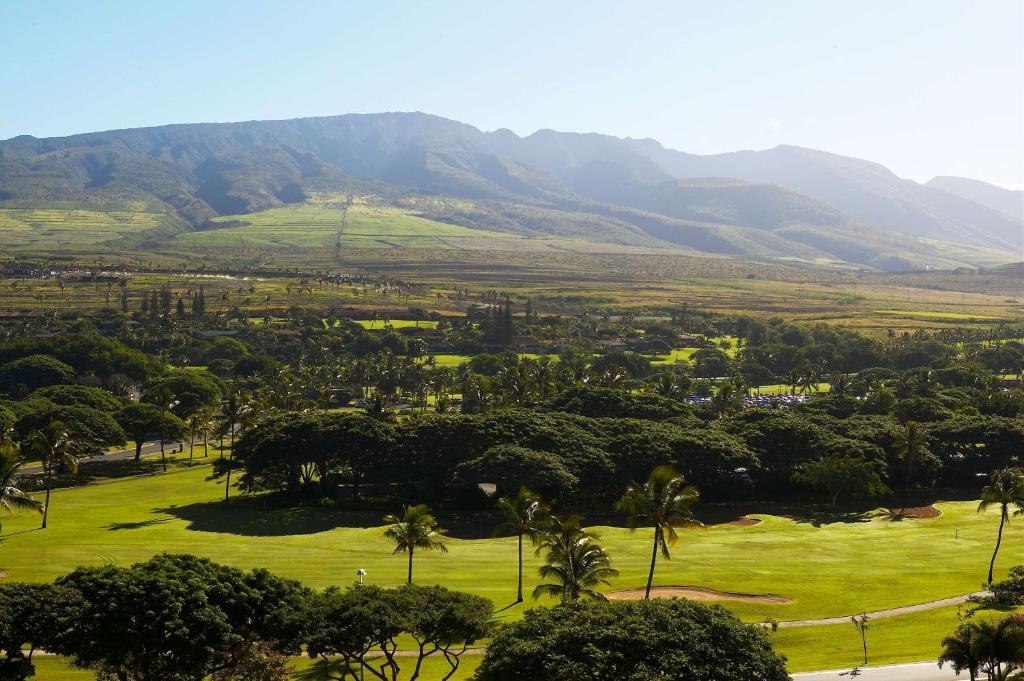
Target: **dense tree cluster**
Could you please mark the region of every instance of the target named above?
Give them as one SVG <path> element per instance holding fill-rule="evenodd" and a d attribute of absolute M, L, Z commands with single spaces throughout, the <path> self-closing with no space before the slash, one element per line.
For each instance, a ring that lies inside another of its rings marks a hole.
<path fill-rule="evenodd" d="M 700 679 L 708 681 L 783 681 L 789 678 L 783 658 L 774 652 L 766 629 L 743 623 L 722 606 L 710 607 L 680 599 L 654 601 L 572 602 L 549 609 L 528 610 L 521 621 L 503 627 L 493 639 L 475 677 L 479 681 L 530 681 L 552 679 L 579 681 L 595 678 L 595 671 L 600 670 L 599 677 L 638 681 L 653 679 Z"/>

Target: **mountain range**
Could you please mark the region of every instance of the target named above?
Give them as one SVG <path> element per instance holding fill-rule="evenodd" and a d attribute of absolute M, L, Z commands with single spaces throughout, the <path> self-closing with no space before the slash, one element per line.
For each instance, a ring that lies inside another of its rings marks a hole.
<path fill-rule="evenodd" d="M 190 124 L 100 132 L 45 139 L 23 136 L 0 142 L 0 208 L 54 205 L 110 210 L 126 205 L 144 205 L 164 212 L 170 232 L 214 228 L 213 218 L 304 202 L 320 193 L 354 192 L 398 204 L 422 196 L 456 197 L 471 202 L 473 210 L 454 208 L 447 202 L 417 202 L 426 218 L 494 231 L 571 236 L 622 244 L 636 243 L 732 256 L 841 261 L 887 270 L 972 265 L 972 253 L 1005 254 L 1004 261 L 1019 260 L 1024 243 L 1023 195 L 967 178 L 937 177 L 924 185 L 901 178 L 877 163 L 794 146 L 701 156 L 668 149 L 653 140 L 541 130 L 523 138 L 506 129 L 485 132 L 466 124 L 422 113 L 384 113 L 220 124 Z"/>

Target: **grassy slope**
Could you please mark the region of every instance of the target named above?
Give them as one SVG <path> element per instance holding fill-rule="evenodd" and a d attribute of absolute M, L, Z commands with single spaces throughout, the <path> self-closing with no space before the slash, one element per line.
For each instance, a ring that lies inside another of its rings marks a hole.
<path fill-rule="evenodd" d="M 394 249 L 456 251 L 460 250 L 618 252 L 632 247 L 564 237 L 528 236 L 465 227 L 420 217 L 405 209 L 359 200 L 350 207 L 342 241 L 343 251 L 370 249 Z M 306 251 L 333 254 L 342 212 L 339 206 L 331 203 L 311 202 L 274 208 L 251 214 L 219 217 L 212 221 L 220 227 L 197 232 L 179 234 L 161 249 L 170 252 L 186 252 L 199 247 L 212 256 L 232 257 L 245 250 Z"/>
<path fill-rule="evenodd" d="M 38 531 L 38 517 L 18 515 L 5 519 L 0 565 L 15 580 L 50 580 L 79 564 L 127 563 L 142 560 L 159 551 L 187 551 L 244 567 L 262 566 L 317 587 L 350 582 L 357 568 L 366 568 L 373 582 L 392 586 L 402 582 L 405 566 L 382 537 L 378 511 L 355 514 L 322 509 L 265 509 L 253 502 L 221 503 L 222 486 L 206 479 L 210 469 L 205 465 L 168 474 L 123 479 L 58 491 L 53 500 L 50 529 Z M 764 522 L 754 527 L 722 526 L 685 532 L 672 562 L 661 564 L 655 579 L 662 584 L 701 585 L 729 591 L 782 594 L 794 599 L 789 605 L 728 604 L 738 615 L 752 621 L 769 616 L 780 620 L 841 615 L 922 602 L 976 590 L 982 581 L 995 526 L 995 515 L 978 515 L 970 502 L 942 504 L 943 516 L 934 520 L 894 523 L 879 519 L 817 526 L 774 516 L 760 516 Z M 417 556 L 416 575 L 422 583 L 434 582 L 487 596 L 500 608 L 511 601 L 514 589 L 514 542 L 510 539 L 471 540 L 452 538 L 449 553 Z M 934 612 L 907 617 L 917 634 L 908 637 L 898 625 L 876 622 L 875 635 L 890 641 L 886 659 L 910 659 L 931 656 L 935 641 L 951 628 L 952 621 Z M 597 527 L 622 573 L 612 588 L 642 585 L 648 560 L 647 533 L 631 534 L 621 528 Z M 777 635 L 780 646 L 801 669 L 820 665 L 820 640 L 848 646 L 846 627 L 783 630 Z M 1018 528 L 1010 526 L 997 572 L 1024 559 Z M 529 588 L 537 561 L 529 557 Z M 522 606 L 503 612 L 506 617 L 519 616 Z"/>

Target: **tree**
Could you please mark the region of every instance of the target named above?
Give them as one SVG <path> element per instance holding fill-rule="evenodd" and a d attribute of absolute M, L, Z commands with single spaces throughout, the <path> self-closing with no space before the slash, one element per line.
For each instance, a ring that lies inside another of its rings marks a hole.
<path fill-rule="evenodd" d="M 856 494 L 873 496 L 890 492 L 879 474 L 879 462 L 865 460 L 863 457 L 838 454 L 832 454 L 820 460 L 805 463 L 793 474 L 793 480 L 824 491 L 830 496 L 832 509 L 837 507 L 838 499 L 841 494 Z"/>
<path fill-rule="evenodd" d="M 19 396 L 27 395 L 35 390 L 53 385 L 71 383 L 76 375 L 73 367 L 51 356 L 38 354 L 23 357 L 4 364 L 0 369 L 0 391 L 9 393 Z"/>
<path fill-rule="evenodd" d="M 7 681 L 20 681 L 34 676 L 34 668 L 31 662 L 34 651 L 41 648 L 49 648 L 59 632 L 58 621 L 64 613 L 64 604 L 68 599 L 58 588 L 48 584 L 30 584 L 13 582 L 0 585 L 0 665 L 0 679 Z"/>
<path fill-rule="evenodd" d="M 904 489 L 905 505 L 909 507 L 909 501 L 913 470 L 916 463 L 920 461 L 925 444 L 925 437 L 918 423 L 914 421 L 907 421 L 905 425 L 905 437 L 898 443 L 897 456 L 904 461 L 905 469 L 905 485 Z"/>
<path fill-rule="evenodd" d="M 0 508 L 9 513 L 19 510 L 29 510 L 42 513 L 44 508 L 42 504 L 34 499 L 27 493 L 19 488 L 20 470 L 23 464 L 23 458 L 14 446 L 8 442 L 0 442 Z M 1 644 L 0 649 L 4 649 Z"/>
<path fill-rule="evenodd" d="M 454 477 L 464 484 L 473 485 L 483 482 L 494 483 L 500 494 L 508 494 L 522 485 L 538 490 L 552 498 L 558 498 L 568 494 L 580 482 L 565 466 L 558 455 L 511 444 L 501 444 L 489 448 L 480 456 L 460 464 L 456 469 Z"/>
<path fill-rule="evenodd" d="M 496 534 L 514 534 L 517 538 L 518 544 L 517 603 L 523 602 L 523 535 L 535 540 L 544 527 L 549 517 L 549 509 L 540 497 L 525 487 L 521 487 L 514 497 L 502 497 L 498 499 L 496 506 L 505 515 L 505 521 L 496 529 Z"/>
<path fill-rule="evenodd" d="M 646 601 L 570 602 L 551 608 L 528 609 L 522 620 L 503 626 L 494 636 L 474 678 L 478 681 L 532 681 L 557 678 L 561 681 L 590 681 L 596 678 L 623 681 L 675 680 L 734 681 L 789 681 L 784 659 L 773 650 L 769 633 L 764 627 L 743 623 L 722 606 L 708 606 L 682 599 Z"/>
<path fill-rule="evenodd" d="M 863 658 L 863 665 L 868 665 L 868 652 L 866 634 L 867 634 L 869 618 L 866 613 L 863 613 L 859 616 L 851 616 L 850 620 L 858 632 L 859 635 L 862 640 Z"/>
<path fill-rule="evenodd" d="M 406 614 L 394 590 L 384 590 L 374 584 L 343 590 L 333 586 L 309 598 L 309 608 L 302 614 L 306 624 L 303 640 L 309 657 L 342 657 L 342 681 L 346 678 L 354 663 L 379 679 L 397 678 L 399 664 L 395 658 L 398 636 L 404 632 L 403 619 Z M 375 649 L 381 650 L 379 666 L 374 665 L 370 654 Z M 359 678 L 352 672 L 353 679 Z"/>
<path fill-rule="evenodd" d="M 180 419 L 157 406 L 142 402 L 128 404 L 118 412 L 116 419 L 127 435 L 135 444 L 135 455 L 134 459 L 137 463 L 141 457 L 141 450 L 145 441 L 155 436 L 168 437 L 176 437 L 185 432 L 186 426 Z"/>
<path fill-rule="evenodd" d="M 989 485 L 983 488 L 978 509 L 979 513 L 984 511 L 993 506 L 998 506 L 1000 513 L 1000 521 L 997 539 L 990 563 L 988 574 L 987 584 L 991 584 L 993 579 L 994 564 L 1000 547 L 1004 527 L 1010 520 L 1010 506 L 1016 506 L 1017 510 L 1014 515 L 1019 515 L 1024 507 L 1024 471 L 1016 468 L 1010 468 L 996 471 L 991 475 Z"/>
<path fill-rule="evenodd" d="M 420 504 L 418 505 L 406 506 L 402 516 L 388 515 L 384 517 L 384 522 L 390 524 L 383 535 L 395 543 L 394 555 L 405 551 L 408 555 L 408 574 L 407 583 L 412 585 L 414 552 L 418 547 L 427 550 L 436 550 L 447 554 L 447 546 L 440 540 L 446 531 L 438 527 L 437 523 L 428 506 Z"/>
<path fill-rule="evenodd" d="M 398 589 L 398 597 L 405 613 L 403 629 L 416 642 L 418 657 L 409 681 L 419 678 L 424 659 L 439 652 L 449 665 L 449 672 L 442 677 L 443 681 L 450 679 L 458 670 L 461 657 L 472 644 L 489 633 L 489 621 L 493 612 L 493 606 L 490 601 L 479 596 L 452 591 L 440 586 L 423 587 L 414 585 L 407 585 Z"/>
<path fill-rule="evenodd" d="M 968 622 L 960 625 L 954 634 L 944 638 L 942 643 L 943 650 L 938 659 L 939 668 L 948 663 L 957 675 L 967 670 L 969 674 L 970 681 L 977 681 L 981 662 L 976 627 L 976 623 Z"/>
<path fill-rule="evenodd" d="M 542 583 L 535 587 L 533 594 L 534 599 L 544 595 L 560 598 L 562 602 L 576 600 L 584 596 L 595 599 L 604 600 L 605 596 L 596 590 L 597 585 L 609 585 L 608 578 L 618 576 L 618 571 L 611 567 L 611 559 L 601 546 L 596 543 L 597 535 L 582 530 L 580 516 L 571 516 L 563 520 L 553 516 L 549 528 L 539 537 L 537 553 L 544 551 L 546 564 L 540 567 L 540 574 L 543 579 L 552 579 L 555 583 Z"/>
<path fill-rule="evenodd" d="M 25 439 L 33 431 L 46 428 L 51 422 L 58 421 L 63 423 L 71 440 L 76 443 L 76 453 L 79 457 L 100 455 L 111 446 L 122 446 L 125 441 L 125 433 L 110 411 L 79 405 L 46 405 L 24 415 L 16 422 L 14 430 L 17 435 Z"/>
<path fill-rule="evenodd" d="M 968 671 L 971 679 L 977 679 L 980 672 L 984 672 L 990 681 L 1001 681 L 1018 678 L 1020 675 L 1008 676 L 1011 672 L 1021 669 L 1024 658 L 1024 623 L 1019 616 L 1012 615 L 1001 620 L 991 621 L 966 622 L 960 625 L 955 633 L 943 640 L 943 652 L 938 659 L 939 667 L 948 662 L 955 672 Z"/>
<path fill-rule="evenodd" d="M 144 681 L 192 681 L 232 669 L 249 660 L 253 644 L 265 643 L 276 652 L 297 655 L 301 629 L 298 613 L 309 594 L 298 582 L 280 579 L 263 570 L 246 572 L 192 556 L 163 554 L 127 568 L 112 566 L 80 568 L 55 582 L 75 595 L 61 633 L 46 650 L 71 657 L 75 666 L 96 671 L 103 678 Z"/>
<path fill-rule="evenodd" d="M 58 421 L 53 421 L 45 428 L 31 432 L 28 440 L 30 451 L 40 458 L 44 472 L 45 480 L 45 500 L 43 508 L 42 529 L 47 527 L 52 485 L 52 478 L 56 469 L 69 468 L 72 472 L 76 472 L 78 468 L 78 459 L 74 452 L 74 444 L 63 424 Z"/>
<path fill-rule="evenodd" d="M 624 495 L 617 504 L 617 509 L 629 514 L 627 524 L 632 532 L 639 527 L 654 527 L 652 555 L 644 599 L 649 599 L 659 550 L 666 561 L 671 559 L 669 547 L 678 544 L 678 535 L 675 528 L 679 526 L 691 526 L 701 524 L 693 517 L 691 507 L 700 499 L 696 487 L 687 485 L 685 479 L 670 465 L 655 467 L 646 483 L 629 485 Z"/>

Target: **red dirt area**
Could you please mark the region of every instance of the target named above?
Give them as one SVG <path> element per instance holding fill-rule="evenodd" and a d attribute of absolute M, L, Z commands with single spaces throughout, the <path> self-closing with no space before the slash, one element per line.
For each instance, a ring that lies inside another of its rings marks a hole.
<path fill-rule="evenodd" d="M 746 517 L 742 517 L 725 524 L 731 525 L 742 526 L 751 526 L 756 525 L 763 521 L 760 519 Z"/>
<path fill-rule="evenodd" d="M 900 508 L 890 508 L 889 511 L 892 515 L 912 519 L 927 519 L 937 517 L 941 515 L 941 511 L 932 505 L 927 506 L 923 506 Z"/>
<path fill-rule="evenodd" d="M 732 601 L 750 603 L 775 604 L 785 604 L 791 602 L 790 598 L 767 594 L 744 594 L 718 591 L 701 587 L 681 586 L 657 586 L 652 588 L 651 598 L 684 598 L 695 601 Z M 640 600 L 645 597 L 645 588 L 637 588 L 610 592 L 605 595 L 611 600 Z"/>

